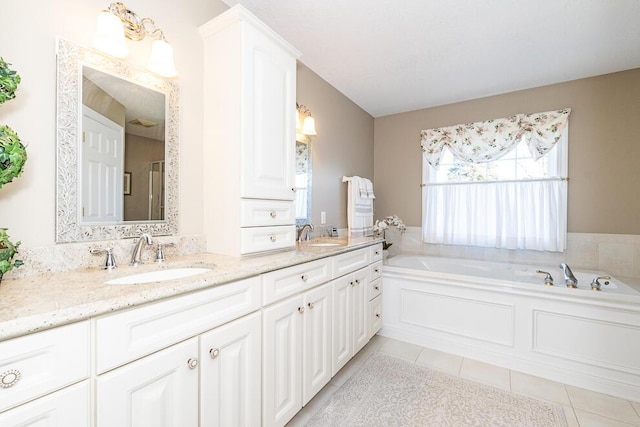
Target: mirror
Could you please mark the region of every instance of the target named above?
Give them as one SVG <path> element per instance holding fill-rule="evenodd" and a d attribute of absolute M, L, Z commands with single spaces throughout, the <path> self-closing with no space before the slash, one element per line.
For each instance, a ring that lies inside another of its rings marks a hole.
<path fill-rule="evenodd" d="M 82 69 L 82 108 L 81 129 L 83 142 L 80 146 L 79 182 L 80 186 L 81 223 L 95 224 L 124 221 L 164 220 L 164 187 L 165 135 L 164 129 L 165 117 L 165 98 L 164 94 L 84 65 Z"/>
<path fill-rule="evenodd" d="M 56 242 L 114 239 L 137 236 L 142 232 L 158 235 L 168 235 L 177 233 L 178 161 L 178 89 L 176 84 L 130 64 L 59 38 L 57 45 L 57 196 Z"/>
<path fill-rule="evenodd" d="M 298 140 L 296 143 L 296 160 L 295 183 L 296 188 L 295 199 L 296 225 L 302 225 L 311 222 L 312 213 L 311 209 L 312 169 L 311 144 L 308 142 Z"/>

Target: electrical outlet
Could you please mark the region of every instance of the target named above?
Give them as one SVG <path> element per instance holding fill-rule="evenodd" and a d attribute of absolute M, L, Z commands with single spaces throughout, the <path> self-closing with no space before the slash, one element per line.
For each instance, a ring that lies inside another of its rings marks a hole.
<path fill-rule="evenodd" d="M 321 224 L 326 224 L 326 213 L 327 212 L 323 211 L 321 213 Z"/>

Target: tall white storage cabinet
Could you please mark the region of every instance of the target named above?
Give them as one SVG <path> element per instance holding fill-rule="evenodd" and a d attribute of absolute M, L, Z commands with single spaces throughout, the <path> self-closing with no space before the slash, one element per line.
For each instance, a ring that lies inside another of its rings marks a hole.
<path fill-rule="evenodd" d="M 299 54 L 293 47 L 244 8 L 238 4 L 199 28 L 204 41 L 204 179 L 203 185 L 204 231 L 207 238 L 207 251 L 234 256 L 295 246 L 294 184 L 296 91 L 296 60 Z"/>

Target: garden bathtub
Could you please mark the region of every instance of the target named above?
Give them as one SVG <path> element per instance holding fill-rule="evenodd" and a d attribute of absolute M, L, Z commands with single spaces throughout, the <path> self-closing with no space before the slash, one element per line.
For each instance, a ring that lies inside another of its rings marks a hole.
<path fill-rule="evenodd" d="M 640 292 L 612 277 L 600 292 L 591 290 L 592 278 L 607 275 L 601 271 L 573 271 L 578 281 L 578 288 L 567 288 L 564 283 L 562 271 L 558 266 L 511 264 L 425 256 L 399 255 L 388 259 L 383 271 L 383 318 L 381 335 L 405 341 L 589 389 L 633 400 L 640 401 Z M 554 279 L 554 286 L 544 286 L 544 277 L 537 270 L 549 271 Z"/>

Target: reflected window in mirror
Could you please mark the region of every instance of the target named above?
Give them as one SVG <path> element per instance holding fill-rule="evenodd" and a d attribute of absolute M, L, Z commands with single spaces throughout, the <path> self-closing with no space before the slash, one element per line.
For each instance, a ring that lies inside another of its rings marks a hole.
<path fill-rule="evenodd" d="M 300 141 L 296 141 L 296 160 L 295 183 L 296 186 L 295 199 L 296 225 L 302 225 L 311 222 L 311 211 L 312 169 L 311 146 L 310 142 Z"/>
<path fill-rule="evenodd" d="M 138 236 L 144 232 L 154 235 L 172 235 L 177 233 L 178 213 L 178 83 L 163 78 L 133 65 L 58 37 L 57 44 L 57 176 L 56 239 L 57 243 L 91 240 L 103 240 Z"/>

